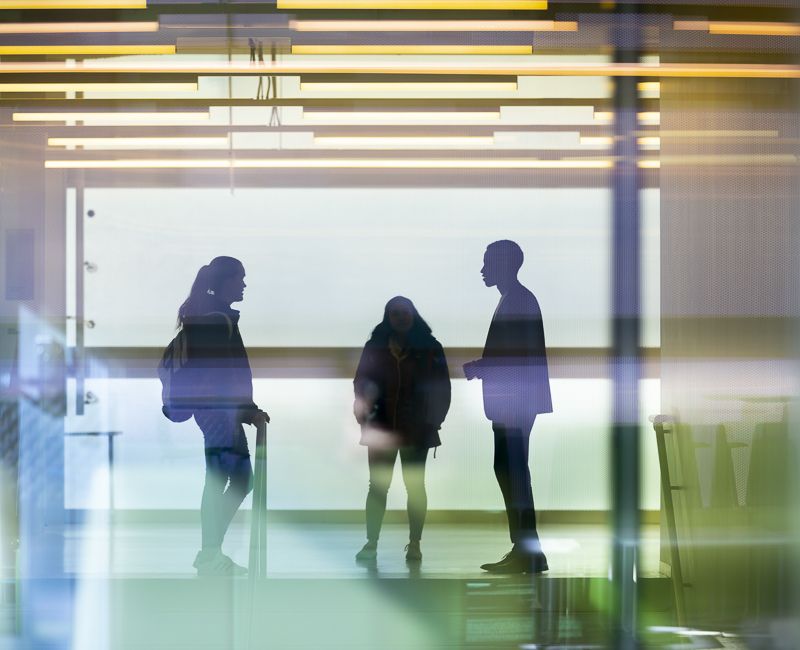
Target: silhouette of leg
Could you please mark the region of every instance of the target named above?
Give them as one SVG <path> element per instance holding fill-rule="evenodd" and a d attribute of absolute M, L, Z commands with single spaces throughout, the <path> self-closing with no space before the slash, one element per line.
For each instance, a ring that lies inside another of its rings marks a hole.
<path fill-rule="evenodd" d="M 495 444 L 494 451 L 494 472 L 503 497 L 507 515 L 511 543 L 516 543 L 518 526 L 518 519 L 513 509 L 511 479 L 511 457 L 509 449 L 508 432 L 504 426 L 498 423 L 493 423 L 493 428 Z"/>
<path fill-rule="evenodd" d="M 219 517 L 223 495 L 229 477 L 222 467 L 220 456 L 221 450 L 206 450 L 206 468 L 205 483 L 201 503 L 201 522 L 202 550 L 212 550 L 221 548 L 222 538 L 220 534 Z"/>
<path fill-rule="evenodd" d="M 227 488 L 221 496 L 219 503 L 219 511 L 217 521 L 220 546 L 235 514 L 246 496 L 252 491 L 253 475 L 250 457 L 233 452 L 224 452 L 221 458 L 230 480 Z"/>
<path fill-rule="evenodd" d="M 366 503 L 367 538 L 369 542 L 377 543 L 380 533 L 385 512 L 388 491 L 391 482 L 393 469 L 397 455 L 397 450 L 388 450 L 368 448 L 368 458 L 370 482 Z"/>
<path fill-rule="evenodd" d="M 533 423 L 507 430 L 507 443 L 509 459 L 510 512 L 513 512 L 517 532 L 515 541 L 526 554 L 535 555 L 543 560 L 537 529 L 529 462 L 530 433 Z"/>
<path fill-rule="evenodd" d="M 510 497 L 510 518 L 512 512 L 517 532 L 515 543 L 523 543 L 528 551 L 532 550 L 529 546 L 533 541 L 538 539 L 536 528 L 530 473 L 528 460 L 529 456 L 529 434 L 523 432 L 519 429 L 510 429 L 508 433 L 509 473 Z"/>
<path fill-rule="evenodd" d="M 400 454 L 403 478 L 407 493 L 407 508 L 410 532 L 409 538 L 411 542 L 420 542 L 427 511 L 427 497 L 425 485 L 425 466 L 429 449 L 420 449 L 411 447 L 401 449 Z"/>

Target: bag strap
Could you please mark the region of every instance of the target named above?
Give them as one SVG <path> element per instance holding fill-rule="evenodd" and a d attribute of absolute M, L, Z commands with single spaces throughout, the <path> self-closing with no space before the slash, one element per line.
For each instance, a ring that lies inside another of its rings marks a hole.
<path fill-rule="evenodd" d="M 207 314 L 218 314 L 223 316 L 227 324 L 229 333 L 229 341 L 232 337 L 233 331 L 233 323 L 231 319 L 228 315 L 223 312 L 217 311 L 209 312 Z"/>

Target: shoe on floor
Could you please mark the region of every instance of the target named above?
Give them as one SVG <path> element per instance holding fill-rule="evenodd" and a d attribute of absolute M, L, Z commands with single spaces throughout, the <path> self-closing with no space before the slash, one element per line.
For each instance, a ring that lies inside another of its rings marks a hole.
<path fill-rule="evenodd" d="M 355 556 L 356 561 L 371 561 L 377 559 L 377 542 L 367 542 L 362 548 Z"/>
<path fill-rule="evenodd" d="M 208 549 L 199 551 L 193 563 L 193 567 L 197 570 L 197 575 L 202 577 L 211 576 L 234 576 L 247 574 L 247 569 L 236 563 L 230 558 L 217 549 L 209 550 Z"/>
<path fill-rule="evenodd" d="M 486 571 L 493 572 L 498 568 L 513 561 L 514 550 L 512 550 L 505 554 L 498 562 L 481 564 L 480 568 Z"/>
<path fill-rule="evenodd" d="M 513 550 L 508 553 L 498 562 L 481 565 L 482 569 L 488 572 L 498 574 L 526 574 L 524 573 L 536 574 L 545 572 L 549 570 L 546 558 L 543 554 L 532 555 Z"/>
<path fill-rule="evenodd" d="M 422 560 L 422 555 L 419 541 L 414 542 L 410 542 L 405 548 L 406 554 L 406 561 L 413 562 L 418 562 Z"/>
<path fill-rule="evenodd" d="M 242 576 L 248 574 L 248 569 L 232 560 L 231 558 L 223 554 L 223 557 L 227 558 L 230 567 L 231 575 L 235 575 Z"/>

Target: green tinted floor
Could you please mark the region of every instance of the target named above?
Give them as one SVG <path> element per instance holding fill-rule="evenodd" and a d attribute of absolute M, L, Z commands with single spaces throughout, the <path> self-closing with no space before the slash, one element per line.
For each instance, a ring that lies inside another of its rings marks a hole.
<path fill-rule="evenodd" d="M 193 577 L 191 564 L 198 547 L 200 527 L 196 524 L 115 524 L 111 530 L 105 521 L 99 520 L 94 524 L 70 527 L 65 535 L 65 562 L 67 572 L 82 575 L 109 575 L 129 576 Z M 403 525 L 385 525 L 380 542 L 378 560 L 372 572 L 356 565 L 352 557 L 365 541 L 362 525 L 274 523 L 268 527 L 268 571 L 270 576 L 289 578 L 358 578 L 377 573 L 384 577 L 409 577 L 403 550 L 407 540 L 407 528 Z M 500 559 L 510 548 L 507 532 L 500 526 L 432 524 L 426 526 L 422 546 L 424 557 L 417 575 L 433 578 L 479 578 L 487 575 L 479 569 L 480 564 Z M 607 577 L 609 569 L 610 530 L 604 525 L 545 525 L 540 527 L 540 537 L 551 569 L 547 577 Z M 657 525 L 643 528 L 640 568 L 643 577 L 659 576 L 659 533 Z M 247 564 L 249 529 L 245 522 L 234 522 L 226 539 L 224 550 L 240 563 Z"/>

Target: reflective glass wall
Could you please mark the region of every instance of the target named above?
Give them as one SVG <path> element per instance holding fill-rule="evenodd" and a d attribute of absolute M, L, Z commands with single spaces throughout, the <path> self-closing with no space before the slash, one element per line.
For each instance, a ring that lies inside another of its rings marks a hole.
<path fill-rule="evenodd" d="M 44 0 L 0 5 L 0 224 L 3 239 L 0 437 L 3 643 L 15 648 L 239 647 L 474 648 L 795 647 L 796 643 L 796 493 L 797 137 L 798 22 L 792 2 L 678 5 L 647 3 L 324 1 L 237 2 L 132 0 L 63 3 Z M 187 375 L 204 397 L 174 421 L 165 416 Z M 409 297 L 417 310 L 407 332 L 393 318 L 384 308 L 393 296 Z M 449 407 L 439 429 L 429 409 L 446 383 Z M 238 259 L 223 271 L 202 271 L 218 255 Z M 548 376 L 530 383 L 546 357 Z M 422 319 L 443 349 L 436 354 Z"/>

